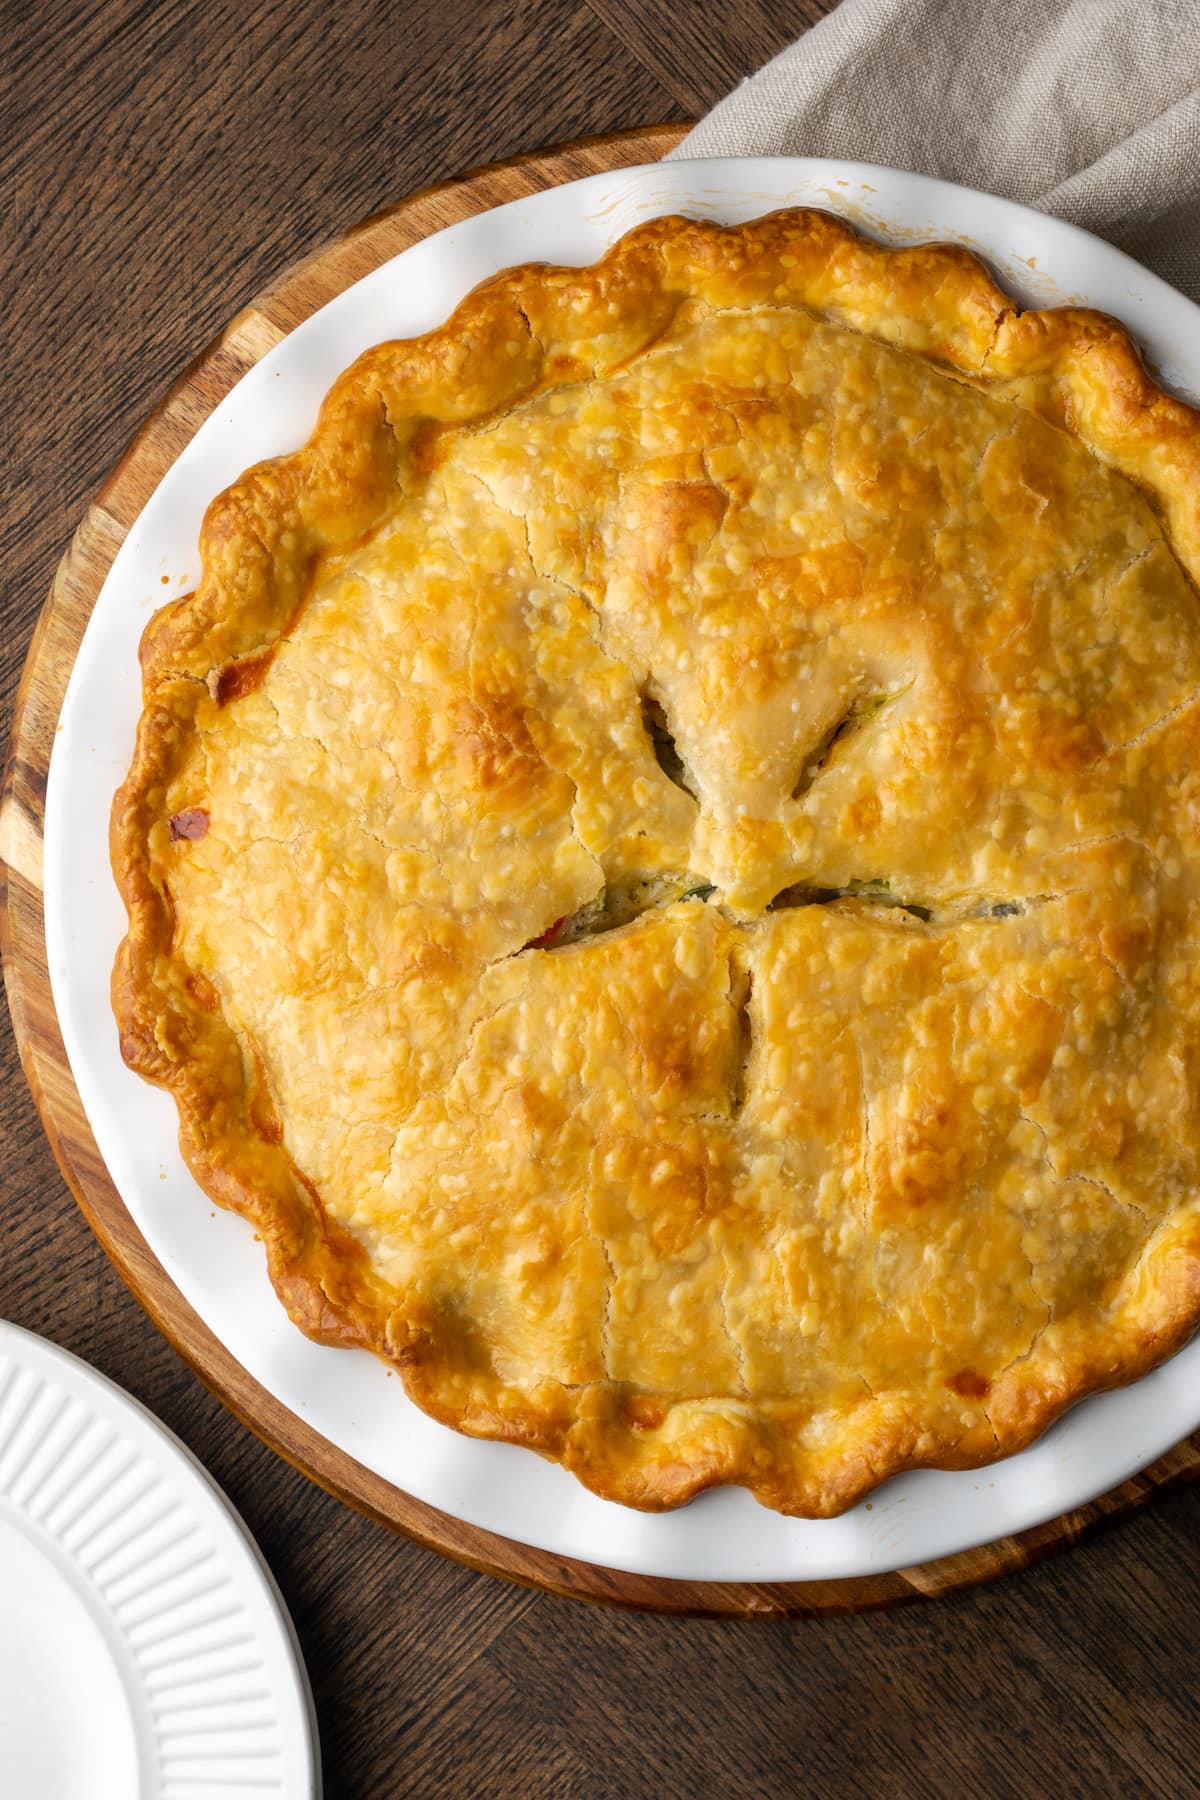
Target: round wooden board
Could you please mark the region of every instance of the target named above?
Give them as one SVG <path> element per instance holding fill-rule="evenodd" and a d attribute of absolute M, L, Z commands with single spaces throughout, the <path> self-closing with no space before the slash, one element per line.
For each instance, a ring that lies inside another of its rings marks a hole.
<path fill-rule="evenodd" d="M 20 687 L 0 808 L 0 928 L 10 1009 L 26 1074 L 58 1162 L 92 1228 L 123 1278 L 170 1342 L 239 1419 L 306 1475 L 377 1520 L 468 1565 L 565 1595 L 668 1612 L 760 1617 L 850 1611 L 943 1594 L 1030 1564 L 1144 1502 L 1158 1490 L 1200 1476 L 1200 1434 L 1181 1445 L 1147 1471 L 1090 1505 L 1024 1534 L 923 1566 L 870 1578 L 775 1585 L 719 1584 L 638 1577 L 552 1556 L 459 1523 L 404 1494 L 330 1444 L 250 1378 L 170 1283 L 127 1213 L 95 1146 L 62 1047 L 47 974 L 42 905 L 42 820 L 50 753 L 62 699 L 87 619 L 118 548 L 167 468 L 235 382 L 294 327 L 348 285 L 431 232 L 504 202 L 600 171 L 657 160 L 680 139 L 684 127 L 664 126 L 587 141 L 490 167 L 415 195 L 375 217 L 283 275 L 229 325 L 155 408 L 82 521 L 61 566 L 34 635 Z"/>

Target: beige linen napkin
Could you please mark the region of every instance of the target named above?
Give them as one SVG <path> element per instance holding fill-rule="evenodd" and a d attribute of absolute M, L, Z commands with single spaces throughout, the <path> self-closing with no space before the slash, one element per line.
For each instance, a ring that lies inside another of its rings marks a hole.
<path fill-rule="evenodd" d="M 834 12 L 721 102 L 672 153 L 676 158 L 739 155 L 809 155 L 871 161 L 949 179 L 1008 197 L 1074 222 L 1108 239 L 1200 301 L 1200 0 L 843 0 Z"/>

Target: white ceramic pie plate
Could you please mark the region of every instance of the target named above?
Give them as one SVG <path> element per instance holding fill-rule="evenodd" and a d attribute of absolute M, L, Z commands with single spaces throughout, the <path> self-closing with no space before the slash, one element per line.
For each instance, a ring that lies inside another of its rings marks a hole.
<path fill-rule="evenodd" d="M 320 1784 L 311 1696 L 289 1620 L 269 1573 L 237 1515 L 187 1450 L 136 1402 L 74 1356 L 14 1326 L 0 1322 L 0 1790 L 7 1800 L 225 1800 L 316 1800 Z"/>
<path fill-rule="evenodd" d="M 1036 1525 L 1115 1486 L 1200 1426 L 1200 1338 L 1138 1386 L 1084 1402 L 1026 1453 L 976 1473 L 921 1472 L 896 1479 L 842 1519 L 806 1523 L 767 1512 L 741 1490 L 715 1491 L 673 1514 L 646 1516 L 594 1498 L 560 1468 L 518 1448 L 472 1441 L 426 1419 L 370 1355 L 313 1346 L 289 1323 L 267 1282 L 261 1250 L 244 1222 L 214 1210 L 185 1170 L 177 1149 L 174 1103 L 124 1069 L 108 1004 L 109 972 L 125 919 L 108 870 L 106 831 L 111 797 L 129 764 L 139 706 L 137 640 L 151 611 L 198 580 L 197 534 L 205 504 L 251 462 L 300 446 L 333 379 L 362 350 L 386 337 L 414 335 L 439 323 L 468 289 L 500 268 L 531 259 L 586 264 L 638 221 L 675 210 L 732 223 L 790 203 L 818 205 L 893 241 L 957 240 L 977 249 L 1025 304 L 1095 304 L 1127 322 L 1162 380 L 1189 398 L 1200 395 L 1200 310 L 1102 241 L 1038 213 L 945 183 L 880 168 L 804 158 L 665 163 L 600 175 L 515 202 L 436 234 L 361 281 L 292 333 L 229 394 L 164 479 L 119 553 L 98 601 L 70 681 L 51 765 L 45 835 L 46 927 L 53 992 L 72 1069 L 101 1152 L 129 1209 L 156 1256 L 202 1318 L 259 1382 L 331 1441 L 402 1489 L 465 1521 L 560 1555 L 630 1571 L 676 1578 L 764 1581 L 857 1576 L 920 1563 Z"/>

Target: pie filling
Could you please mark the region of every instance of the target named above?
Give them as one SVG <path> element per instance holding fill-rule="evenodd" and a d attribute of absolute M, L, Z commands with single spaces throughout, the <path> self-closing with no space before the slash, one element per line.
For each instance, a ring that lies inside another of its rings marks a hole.
<path fill-rule="evenodd" d="M 142 745 L 114 821 L 114 856 L 132 916 L 115 990 L 127 1056 L 179 1097 L 187 1154 L 208 1190 L 256 1219 L 284 1299 L 307 1329 L 392 1355 L 419 1403 L 460 1428 L 541 1448 L 614 1499 L 661 1507 L 728 1479 L 793 1512 L 836 1512 L 896 1467 L 975 1464 L 1021 1445 L 1082 1391 L 1133 1376 L 1182 1340 L 1200 1307 L 1195 1200 L 1199 1170 L 1200 603 L 1156 479 L 1072 433 L 1036 380 L 1054 360 L 971 261 L 948 249 L 891 255 L 800 213 L 733 232 L 662 221 L 627 240 L 598 271 L 521 272 L 480 292 L 423 353 L 417 398 L 406 345 L 374 351 L 344 383 L 354 436 L 331 401 L 308 455 L 250 476 L 209 514 L 201 594 L 151 631 Z M 1176 434 L 1161 480 L 1200 465 L 1192 415 L 1160 396 Z M 347 475 L 348 445 L 370 440 L 391 476 Z M 486 386 L 525 360 L 542 372 L 499 402 Z M 1104 420 L 1106 400 L 1080 385 L 1074 414 Z"/>

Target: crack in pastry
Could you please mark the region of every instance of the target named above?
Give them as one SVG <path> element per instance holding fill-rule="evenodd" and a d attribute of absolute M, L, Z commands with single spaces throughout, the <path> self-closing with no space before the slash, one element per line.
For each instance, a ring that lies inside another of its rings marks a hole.
<path fill-rule="evenodd" d="M 768 910 L 773 912 L 807 905 L 828 905 L 841 900 L 850 900 L 886 907 L 893 907 L 922 922 L 928 922 L 934 917 L 932 908 L 893 894 L 890 882 L 881 877 L 853 882 L 843 887 L 826 887 L 804 883 L 788 885 L 770 901 Z M 985 905 L 985 916 L 1007 916 L 1020 910 L 1016 903 L 1005 903 L 1002 911 Z"/>
<path fill-rule="evenodd" d="M 688 778 L 688 773 L 670 729 L 665 710 L 660 700 L 647 690 L 642 694 L 642 710 L 643 724 L 651 743 L 656 762 L 668 779 L 690 797 L 696 799 L 695 791 Z"/>
<path fill-rule="evenodd" d="M 855 700 L 831 728 L 827 730 L 806 758 L 792 791 L 792 800 L 801 799 L 809 790 L 820 773 L 828 764 L 838 744 L 853 732 L 857 731 L 876 717 L 888 703 L 897 698 L 897 694 L 882 693 Z"/>
<path fill-rule="evenodd" d="M 144 642 L 145 703 L 134 764 L 114 809 L 112 856 L 131 922 L 113 982 L 125 1058 L 177 1097 L 185 1155 L 208 1193 L 254 1220 L 284 1304 L 306 1331 L 388 1355 L 413 1399 L 448 1425 L 537 1448 L 613 1500 L 664 1508 L 727 1481 L 790 1513 L 829 1515 L 906 1466 L 972 1466 L 1021 1447 L 1083 1392 L 1137 1376 L 1185 1339 L 1200 1312 L 1200 1016 L 1195 895 L 1200 872 L 1200 426 L 1151 384 L 1117 326 L 1085 312 L 1020 315 L 963 251 L 874 247 L 822 215 L 794 212 L 733 229 L 655 220 L 590 269 L 509 271 L 423 340 L 377 347 L 334 387 L 307 449 L 249 472 L 209 510 L 198 591 L 155 616 Z"/>
<path fill-rule="evenodd" d="M 603 887 L 599 893 L 570 915 L 563 915 L 523 946 L 523 950 L 556 950 L 628 925 L 650 909 L 688 900 L 706 901 L 715 891 L 712 885 L 692 875 L 666 873 L 631 877 Z"/>

